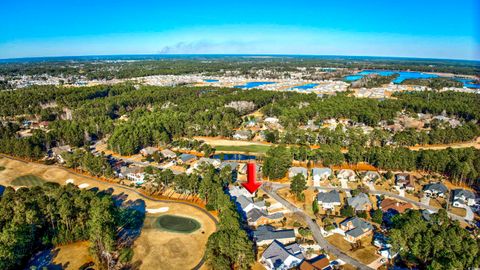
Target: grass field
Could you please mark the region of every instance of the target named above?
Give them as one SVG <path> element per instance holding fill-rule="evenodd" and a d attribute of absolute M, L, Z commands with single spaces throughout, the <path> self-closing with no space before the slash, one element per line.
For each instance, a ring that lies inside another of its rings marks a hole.
<path fill-rule="evenodd" d="M 38 186 L 43 185 L 46 181 L 42 178 L 35 175 L 28 174 L 28 175 L 19 176 L 13 180 L 12 180 L 11 184 L 14 186 Z"/>
<path fill-rule="evenodd" d="M 351 243 L 345 240 L 341 235 L 337 234 L 333 234 L 327 238 L 329 242 L 337 247 L 347 254 L 358 260 L 363 263 L 368 265 L 374 261 L 380 256 L 376 254 L 377 248 L 371 244 L 372 236 L 368 236 L 361 240 L 363 247 L 354 251 L 351 250 Z"/>
<path fill-rule="evenodd" d="M 216 151 L 220 152 L 225 151 L 230 152 L 234 152 L 253 153 L 264 154 L 269 150 L 270 146 L 266 145 L 233 145 L 229 146 L 223 145 L 217 145 L 219 146 L 215 146 Z"/>

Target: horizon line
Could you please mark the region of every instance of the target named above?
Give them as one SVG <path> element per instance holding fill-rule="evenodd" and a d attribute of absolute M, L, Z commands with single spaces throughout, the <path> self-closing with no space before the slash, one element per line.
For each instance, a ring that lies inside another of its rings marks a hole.
<path fill-rule="evenodd" d="M 243 53 L 233 54 L 211 53 L 201 53 L 197 54 L 181 53 L 140 53 L 136 54 L 132 53 L 130 54 L 96 54 L 74 55 L 41 56 L 30 56 L 22 57 L 4 58 L 0 58 L 0 63 L 27 62 L 32 62 L 27 59 L 33 60 L 34 59 L 42 60 L 40 59 L 58 59 L 65 58 L 88 57 L 103 57 L 138 56 L 186 56 L 274 56 L 278 57 L 285 56 L 302 56 L 325 57 L 356 57 L 373 58 L 396 59 L 415 59 L 428 60 L 459 61 L 476 62 L 480 63 L 480 59 L 449 58 L 441 58 L 405 56 L 384 56 L 364 55 L 320 54 L 283 54 L 279 53 L 263 54 L 255 54 Z M 21 61 L 26 60 L 28 61 Z"/>

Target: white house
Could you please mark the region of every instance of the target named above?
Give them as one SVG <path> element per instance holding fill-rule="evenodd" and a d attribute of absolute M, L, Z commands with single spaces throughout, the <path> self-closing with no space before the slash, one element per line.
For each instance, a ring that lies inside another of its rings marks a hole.
<path fill-rule="evenodd" d="M 285 270 L 294 268 L 301 264 L 304 259 L 301 247 L 296 243 L 286 246 L 281 243 L 275 240 L 263 253 L 260 261 L 266 269 L 271 270 Z"/>
<path fill-rule="evenodd" d="M 314 168 L 312 169 L 313 185 L 316 186 L 320 186 L 320 182 L 329 178 L 332 174 L 332 170 L 329 168 Z"/>
<path fill-rule="evenodd" d="M 452 191 L 452 203 L 454 207 L 458 207 L 463 208 L 466 206 L 474 206 L 476 203 L 476 198 L 475 194 L 471 191 L 463 189 L 457 189 Z"/>
<path fill-rule="evenodd" d="M 328 192 L 321 192 L 317 194 L 317 198 L 318 204 L 322 206 L 323 209 L 328 210 L 334 210 L 335 206 L 339 206 L 341 205 L 340 196 L 337 190 L 332 190 Z"/>
<path fill-rule="evenodd" d="M 239 130 L 238 132 L 237 130 L 233 136 L 234 139 L 239 140 L 248 140 L 250 137 L 251 136 L 251 132 L 247 130 Z"/>
<path fill-rule="evenodd" d="M 448 189 L 444 184 L 437 182 L 439 183 L 434 183 L 425 185 L 423 189 L 424 192 L 426 196 L 431 197 L 443 197 L 448 193 Z"/>
<path fill-rule="evenodd" d="M 303 175 L 305 178 L 306 179 L 307 179 L 308 171 L 306 168 L 302 167 L 291 167 L 289 170 L 288 174 L 289 178 L 292 178 L 299 174 Z"/>
<path fill-rule="evenodd" d="M 165 149 L 160 152 L 163 156 L 164 157 L 170 159 L 175 159 L 177 157 L 176 153 L 168 149 Z"/>
<path fill-rule="evenodd" d="M 354 171 L 350 169 L 341 169 L 341 170 L 337 172 L 337 178 L 341 180 L 355 181 L 356 179 L 356 175 Z"/>

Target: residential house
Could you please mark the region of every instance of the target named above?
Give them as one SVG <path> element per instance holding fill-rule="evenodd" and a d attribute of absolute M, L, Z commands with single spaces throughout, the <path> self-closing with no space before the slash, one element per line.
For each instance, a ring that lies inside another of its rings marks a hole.
<path fill-rule="evenodd" d="M 273 222 L 276 222 L 281 220 L 284 216 L 282 212 L 278 212 L 270 214 L 265 210 L 262 210 L 257 208 L 253 208 L 253 209 L 247 212 L 246 215 L 246 219 L 249 226 L 257 226 L 269 224 Z"/>
<path fill-rule="evenodd" d="M 233 171 L 237 171 L 238 169 L 239 164 L 238 162 L 230 161 L 225 161 L 221 163 L 218 168 L 221 170 L 222 169 L 226 167 L 228 167 Z"/>
<path fill-rule="evenodd" d="M 395 175 L 395 186 L 400 189 L 403 189 L 409 191 L 413 191 L 415 188 L 412 177 L 410 174 L 406 173 L 399 173 Z"/>
<path fill-rule="evenodd" d="M 372 208 L 372 204 L 370 200 L 368 195 L 364 193 L 360 193 L 353 197 L 347 198 L 347 203 L 356 211 L 368 211 Z"/>
<path fill-rule="evenodd" d="M 356 179 L 356 175 L 354 171 L 350 169 L 342 169 L 337 172 L 337 178 L 341 180 L 355 181 Z"/>
<path fill-rule="evenodd" d="M 245 175 L 247 172 L 247 167 L 248 167 L 247 163 L 242 163 L 244 164 L 240 165 L 239 173 Z M 262 166 L 260 164 L 256 164 L 256 173 L 258 178 L 260 178 L 261 174 L 261 170 Z"/>
<path fill-rule="evenodd" d="M 368 222 L 358 217 L 353 217 L 345 220 L 340 223 L 340 229 L 341 229 L 346 232 L 345 233 L 345 239 L 348 241 L 353 243 L 370 234 L 373 232 L 373 226 Z"/>
<path fill-rule="evenodd" d="M 327 180 L 332 174 L 332 170 L 329 168 L 313 168 L 312 171 L 313 185 L 316 186 L 320 186 L 320 182 L 324 180 Z"/>
<path fill-rule="evenodd" d="M 65 162 L 64 158 L 66 153 L 70 153 L 72 152 L 72 148 L 68 145 L 64 145 L 64 146 L 53 147 L 51 150 L 52 156 L 53 157 L 60 163 L 64 163 Z"/>
<path fill-rule="evenodd" d="M 300 265 L 304 258 L 301 247 L 296 243 L 285 246 L 280 241 L 274 241 L 263 253 L 260 261 L 267 270 L 284 270 L 291 269 Z"/>
<path fill-rule="evenodd" d="M 452 205 L 455 207 L 459 207 L 464 208 L 467 206 L 474 206 L 476 203 L 476 198 L 475 194 L 471 191 L 463 189 L 456 189 L 452 191 Z"/>
<path fill-rule="evenodd" d="M 240 207 L 243 212 L 247 213 L 253 209 L 266 210 L 265 201 L 260 201 L 254 202 L 252 197 L 248 197 L 241 195 L 236 197 L 236 201 Z"/>
<path fill-rule="evenodd" d="M 176 153 L 168 149 L 165 149 L 159 152 L 163 155 L 164 158 L 171 159 L 175 159 L 177 157 Z"/>
<path fill-rule="evenodd" d="M 391 249 L 392 245 L 388 243 L 388 239 L 384 234 L 380 233 L 374 233 L 373 240 L 374 247 L 375 246 L 379 248 L 380 249 L 376 252 L 381 256 L 386 259 L 392 259 L 398 255 L 398 253 L 393 253 Z"/>
<path fill-rule="evenodd" d="M 425 195 L 429 197 L 445 197 L 445 195 L 447 195 L 449 191 L 447 187 L 443 184 L 439 182 L 435 183 L 433 183 L 425 185 L 423 189 Z"/>
<path fill-rule="evenodd" d="M 253 198 L 255 195 L 246 190 L 243 186 L 233 186 L 233 185 L 229 187 L 229 192 L 230 196 L 235 197 L 243 196 L 249 198 Z"/>
<path fill-rule="evenodd" d="M 251 136 L 252 135 L 250 131 L 248 130 L 237 130 L 233 136 L 234 139 L 239 140 L 248 140 Z"/>
<path fill-rule="evenodd" d="M 413 207 L 414 206 L 410 203 L 404 202 L 400 202 L 396 200 L 388 198 L 384 198 L 380 204 L 380 207 L 383 212 L 390 212 L 392 211 L 400 214 L 405 212 L 408 209 L 412 209 Z"/>
<path fill-rule="evenodd" d="M 374 171 L 367 171 L 364 176 L 363 179 L 363 181 L 371 182 L 375 182 L 378 179 L 380 179 L 380 176 L 378 172 Z"/>
<path fill-rule="evenodd" d="M 330 261 L 328 257 L 324 254 L 322 254 L 312 259 L 307 261 L 305 260 L 301 263 L 298 269 L 301 270 L 329 270 L 333 269 L 330 263 Z"/>
<path fill-rule="evenodd" d="M 292 178 L 299 174 L 303 175 L 305 178 L 306 179 L 307 179 L 308 171 L 306 168 L 302 167 L 291 167 L 289 170 L 288 174 L 289 178 Z"/>
<path fill-rule="evenodd" d="M 194 161 L 198 159 L 197 158 L 195 155 L 189 154 L 181 154 L 178 158 L 178 163 L 183 164 L 190 164 Z"/>
<path fill-rule="evenodd" d="M 218 168 L 219 167 L 221 163 L 220 159 L 216 159 L 201 157 L 192 167 L 187 170 L 187 173 L 191 173 L 195 170 L 199 169 L 202 165 L 210 165 L 216 168 Z"/>
<path fill-rule="evenodd" d="M 154 153 L 158 151 L 158 149 L 154 147 L 148 147 L 144 148 L 140 150 L 140 154 L 145 157 L 153 155 Z"/>
<path fill-rule="evenodd" d="M 319 205 L 321 205 L 324 210 L 334 210 L 335 206 L 339 206 L 341 205 L 340 196 L 337 190 L 332 190 L 328 192 L 321 192 L 317 194 L 317 200 Z"/>
<path fill-rule="evenodd" d="M 253 233 L 253 238 L 258 246 L 269 245 L 275 240 L 282 243 L 282 244 L 286 244 L 291 243 L 295 241 L 295 232 L 293 229 L 277 230 L 272 226 L 268 225 L 262 225 L 257 228 Z"/>
<path fill-rule="evenodd" d="M 144 168 L 142 167 L 135 166 L 129 167 L 123 166 L 125 167 L 121 167 L 119 175 L 120 178 L 128 179 L 137 185 L 142 185 L 145 181 L 145 177 Z"/>

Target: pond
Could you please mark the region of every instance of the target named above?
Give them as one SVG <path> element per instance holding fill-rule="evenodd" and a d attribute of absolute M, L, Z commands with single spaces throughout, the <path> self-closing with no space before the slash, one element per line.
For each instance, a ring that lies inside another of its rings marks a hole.
<path fill-rule="evenodd" d="M 204 79 L 203 81 L 208 83 L 212 83 L 219 82 L 219 80 L 213 79 Z"/>
<path fill-rule="evenodd" d="M 190 218 L 180 216 L 170 215 L 162 215 L 156 219 L 155 224 L 156 228 L 168 231 L 182 233 L 191 233 L 197 230 L 201 227 L 200 223 L 197 220 Z"/>
<path fill-rule="evenodd" d="M 389 76 L 395 74 L 399 75 L 392 83 L 399 84 L 405 80 L 410 79 L 427 79 L 436 78 L 441 77 L 435 74 L 430 74 L 421 72 L 411 71 L 403 71 L 381 70 L 364 70 L 353 75 L 345 76 L 343 80 L 350 81 L 355 81 L 361 79 L 363 76 L 371 74 L 378 74 L 382 76 Z M 463 83 L 464 87 L 475 88 L 480 88 L 480 85 L 473 83 L 475 81 L 471 79 L 466 79 L 454 77 L 454 79 Z"/>
<path fill-rule="evenodd" d="M 313 88 L 319 85 L 320 84 L 314 83 L 308 83 L 310 84 L 306 84 L 294 87 L 292 89 L 304 90 L 308 90 Z"/>
<path fill-rule="evenodd" d="M 238 88 L 247 89 L 254 88 L 262 85 L 275 84 L 275 82 L 247 82 L 246 84 L 242 85 L 238 85 L 234 86 L 234 88 Z"/>
<path fill-rule="evenodd" d="M 256 158 L 257 157 L 253 155 L 237 154 L 218 154 L 216 155 L 215 155 L 211 158 L 227 161 L 236 161 L 251 160 L 255 160 Z"/>

